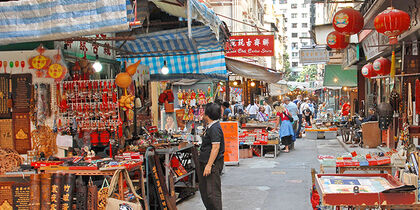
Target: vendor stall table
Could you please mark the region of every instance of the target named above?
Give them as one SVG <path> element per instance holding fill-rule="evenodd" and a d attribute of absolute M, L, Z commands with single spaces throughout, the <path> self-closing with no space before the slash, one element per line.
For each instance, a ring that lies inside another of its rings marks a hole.
<path fill-rule="evenodd" d="M 397 206 L 405 208 L 420 208 L 416 203 L 417 200 L 415 191 L 401 191 L 398 189 L 404 185 L 389 174 L 318 174 L 315 176 L 316 188 L 321 198 L 322 206 L 353 207 L 364 209 L 370 206 L 377 208 L 393 208 Z"/>
<path fill-rule="evenodd" d="M 336 169 L 336 173 L 341 174 L 342 174 L 347 171 L 379 171 L 380 173 L 384 173 L 385 170 L 388 174 L 392 174 L 392 166 L 390 165 L 372 166 L 345 166 L 341 167 L 329 166 L 325 166 L 321 165 L 320 171 L 322 172 L 320 173 L 324 173 L 324 168 L 330 168 L 335 167 Z"/>
<path fill-rule="evenodd" d="M 264 154 L 264 148 L 267 147 L 274 147 L 274 158 L 275 158 L 279 155 L 280 151 L 280 144 L 261 144 L 257 145 L 251 144 L 242 144 L 244 145 L 259 147 L 260 147 L 261 156 L 265 155 Z"/>
<path fill-rule="evenodd" d="M 380 171 L 380 173 L 384 173 L 385 170 L 388 174 L 392 174 L 392 166 L 390 165 L 384 165 L 382 166 L 353 166 L 337 167 L 338 171 L 339 174 L 343 174 L 346 171 Z"/>
<path fill-rule="evenodd" d="M 140 173 L 140 177 L 138 181 L 139 181 L 141 189 L 141 195 L 139 195 L 143 198 L 146 199 L 145 193 L 144 178 L 143 167 L 141 166 L 142 162 L 131 167 L 116 167 L 108 168 L 105 170 L 70 170 L 54 169 L 50 167 L 43 167 L 39 168 L 39 173 L 58 173 L 58 172 L 62 173 L 73 174 L 81 176 L 113 176 L 115 172 L 119 169 L 125 169 L 129 172 L 139 171 Z M 119 195 L 122 199 L 124 196 L 124 181 L 123 173 L 119 173 L 120 178 L 118 180 L 118 187 L 119 185 L 118 192 Z M 146 210 L 148 205 L 146 204 Z M 145 199 L 145 204 L 147 201 Z"/>
<path fill-rule="evenodd" d="M 176 153 L 179 153 L 186 152 L 194 147 L 194 145 L 190 144 L 189 144 L 185 146 L 174 146 L 162 149 L 157 149 L 155 150 L 156 154 L 165 156 L 165 163 L 164 161 L 165 169 L 165 177 L 167 185 L 168 186 L 169 186 L 170 172 L 171 159 L 170 157 Z M 195 186 L 195 170 L 192 170 L 188 172 L 188 173 L 176 178 L 175 183 L 187 176 L 192 175 L 192 186 Z M 191 162 L 194 163 L 194 161 Z"/>

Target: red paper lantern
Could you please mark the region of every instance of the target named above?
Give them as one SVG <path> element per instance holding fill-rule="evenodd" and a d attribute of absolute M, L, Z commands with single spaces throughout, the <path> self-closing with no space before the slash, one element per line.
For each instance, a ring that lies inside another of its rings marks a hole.
<path fill-rule="evenodd" d="M 333 25 L 335 30 L 345 35 L 350 35 L 357 34 L 362 29 L 364 25 L 364 21 L 363 17 L 360 12 L 352 8 L 346 8 L 339 11 L 334 15 L 333 20 Z"/>
<path fill-rule="evenodd" d="M 381 57 L 381 58 L 376 59 L 373 64 L 373 68 L 376 74 L 381 75 L 388 75 L 390 73 L 391 69 L 391 61 L 389 59 Z"/>
<path fill-rule="evenodd" d="M 389 42 L 390 44 L 394 44 L 398 43 L 398 41 L 397 37 L 405 31 L 410 27 L 410 18 L 409 14 L 403 11 L 396 9 L 392 7 L 389 7 L 384 11 L 377 15 L 374 21 L 374 25 L 377 31 L 378 32 L 383 34 L 389 37 Z"/>
<path fill-rule="evenodd" d="M 371 63 L 367 63 L 369 64 L 364 65 L 361 71 L 362 75 L 367 78 L 369 78 L 373 77 L 377 75 L 373 68 L 373 64 Z"/>
<path fill-rule="evenodd" d="M 334 32 L 329 33 L 327 37 L 327 45 L 333 49 L 344 49 L 348 46 L 349 42 L 348 37 L 336 31 L 332 31 Z"/>

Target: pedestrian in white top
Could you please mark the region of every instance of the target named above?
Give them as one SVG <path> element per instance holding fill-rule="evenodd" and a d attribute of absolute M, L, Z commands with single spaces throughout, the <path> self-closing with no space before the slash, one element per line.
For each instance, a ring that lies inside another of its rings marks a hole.
<path fill-rule="evenodd" d="M 256 103 L 254 101 L 253 103 L 248 105 L 247 110 L 246 110 L 248 114 L 251 119 L 256 119 L 257 114 L 259 110 L 259 109 Z"/>
<path fill-rule="evenodd" d="M 266 100 L 264 100 L 264 109 L 265 109 L 264 113 L 266 114 L 267 118 L 268 119 L 269 119 L 272 113 L 272 109 L 270 105 L 268 104 Z"/>

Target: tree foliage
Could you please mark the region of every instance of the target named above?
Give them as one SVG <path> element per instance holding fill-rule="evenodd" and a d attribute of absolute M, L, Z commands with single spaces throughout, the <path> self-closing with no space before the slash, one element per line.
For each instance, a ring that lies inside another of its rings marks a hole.
<path fill-rule="evenodd" d="M 287 81 L 296 81 L 297 77 L 297 75 L 292 72 L 290 67 L 289 56 L 287 52 L 284 52 L 283 57 L 284 74 L 283 78 Z"/>
<path fill-rule="evenodd" d="M 303 70 L 300 72 L 296 81 L 300 82 L 304 82 L 307 81 L 307 74 L 308 76 L 308 81 L 314 81 L 316 79 L 317 73 L 317 65 L 306 65 L 308 66 L 304 66 Z"/>

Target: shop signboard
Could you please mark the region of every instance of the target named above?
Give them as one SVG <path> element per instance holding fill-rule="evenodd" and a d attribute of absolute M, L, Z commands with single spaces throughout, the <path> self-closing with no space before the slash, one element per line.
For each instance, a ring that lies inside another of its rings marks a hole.
<path fill-rule="evenodd" d="M 238 122 L 234 122 L 228 121 L 230 122 L 222 122 L 220 123 L 223 131 L 224 136 L 225 150 L 224 157 L 224 161 L 226 165 L 238 165 L 239 163 L 239 137 Z"/>
<path fill-rule="evenodd" d="M 327 63 L 329 60 L 329 55 L 328 51 L 324 48 L 310 48 L 306 49 L 301 49 L 299 53 L 299 55 L 300 63 L 305 64 L 310 64 Z"/>
<path fill-rule="evenodd" d="M 245 35 L 241 36 L 231 36 L 225 47 L 226 52 L 226 56 L 231 57 L 243 57 L 266 56 L 274 56 L 274 35 Z"/>
<path fill-rule="evenodd" d="M 350 44 L 344 51 L 344 53 L 342 67 L 344 70 L 348 69 L 353 65 L 359 61 L 359 46 L 357 43 L 356 45 Z"/>
<path fill-rule="evenodd" d="M 382 53 L 387 47 L 389 40 L 385 35 L 381 34 L 376 31 L 372 31 L 369 35 L 367 35 L 365 39 L 362 41 L 362 45 L 367 62 L 368 61 Z"/>

